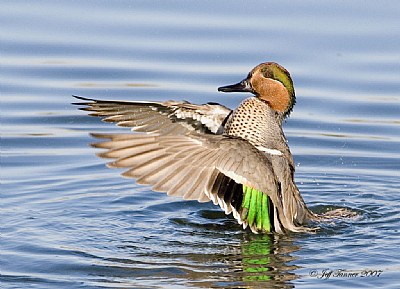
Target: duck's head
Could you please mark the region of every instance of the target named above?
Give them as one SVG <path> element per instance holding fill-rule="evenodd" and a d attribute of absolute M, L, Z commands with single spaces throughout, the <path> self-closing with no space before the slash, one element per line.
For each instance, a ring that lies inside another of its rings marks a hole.
<path fill-rule="evenodd" d="M 268 103 L 271 108 L 282 115 L 284 117 L 288 116 L 292 110 L 296 100 L 293 82 L 289 73 L 285 68 L 278 64 L 273 62 L 268 62 L 260 64 L 251 70 L 246 79 L 243 80 L 237 84 L 219 87 L 217 91 L 228 92 L 250 92 L 260 99 Z"/>

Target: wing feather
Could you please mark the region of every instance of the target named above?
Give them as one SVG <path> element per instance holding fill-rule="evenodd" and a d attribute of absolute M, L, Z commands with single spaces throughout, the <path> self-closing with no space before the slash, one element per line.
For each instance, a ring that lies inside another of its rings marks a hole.
<path fill-rule="evenodd" d="M 268 191 L 271 195 L 275 194 L 277 200 L 276 181 L 272 168 L 265 156 L 251 145 L 243 140 L 224 136 L 208 136 L 207 138 L 200 134 L 195 134 L 176 136 L 152 135 L 151 137 L 139 135 L 132 135 L 128 138 L 117 135 L 103 135 L 99 137 L 111 139 L 94 146 L 109 149 L 99 156 L 118 158 L 112 163 L 112 167 L 125 167 L 129 169 L 122 175 L 137 178 L 138 183 L 151 185 L 155 191 L 163 191 L 173 195 L 189 199 L 205 200 L 210 198 L 213 183 L 217 178 L 218 172 L 222 172 L 237 183 L 247 183 L 260 190 Z M 263 165 L 256 166 L 251 163 L 262 163 Z M 116 149 L 111 145 L 115 139 Z M 231 208 L 224 208 L 225 211 L 230 212 Z M 247 164 L 248 168 L 243 168 L 243 164 Z M 219 201 L 220 205 L 225 206 Z"/>
<path fill-rule="evenodd" d="M 105 101 L 92 99 L 76 96 L 73 97 L 86 102 L 76 103 L 73 104 L 86 106 L 81 109 L 89 112 L 89 115 L 103 117 L 103 121 L 110 122 L 115 122 L 118 126 L 129 127 L 138 132 L 149 132 L 161 134 L 184 134 L 194 131 L 216 134 L 220 134 L 223 130 L 221 128 L 225 120 L 231 112 L 231 110 L 222 105 L 212 103 L 201 105 L 197 105 L 186 102 L 171 101 L 161 102 L 149 102 L 137 101 L 133 102 L 121 101 Z"/>

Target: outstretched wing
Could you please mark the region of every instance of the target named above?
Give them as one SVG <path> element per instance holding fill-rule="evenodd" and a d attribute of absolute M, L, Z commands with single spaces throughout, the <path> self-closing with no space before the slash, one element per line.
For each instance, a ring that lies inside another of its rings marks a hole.
<path fill-rule="evenodd" d="M 92 146 L 107 150 L 99 154 L 100 157 L 116 159 L 108 166 L 119 168 L 127 168 L 123 176 L 136 179 L 137 183 L 151 185 L 154 191 L 167 192 L 168 195 L 178 196 L 188 200 L 197 200 L 201 202 L 212 200 L 215 204 L 219 204 L 226 214 L 233 212 L 234 217 L 241 223 L 239 206 L 235 207 L 235 202 L 225 200 L 230 196 L 220 194 L 219 183 L 222 175 L 232 180 L 235 184 L 239 184 L 254 188 L 268 195 L 276 209 L 276 214 L 284 228 L 294 231 L 298 229 L 289 218 L 285 216 L 278 182 L 276 178 L 270 161 L 266 155 L 244 140 L 221 135 L 207 135 L 195 133 L 185 135 L 135 134 L 93 134 L 96 138 L 107 139 Z"/>
<path fill-rule="evenodd" d="M 163 134 L 181 135 L 193 131 L 216 134 L 222 134 L 224 121 L 232 111 L 221 104 L 210 103 L 202 105 L 197 105 L 186 102 L 171 101 L 161 102 L 147 102 L 137 101 L 133 102 L 123 101 L 107 101 L 91 99 L 77 96 L 73 96 L 86 102 L 76 103 L 73 104 L 87 106 L 80 109 L 91 112 L 89 115 L 103 117 L 103 121 L 110 122 L 114 122 L 119 126 L 129 127 L 138 132 L 149 132 Z"/>

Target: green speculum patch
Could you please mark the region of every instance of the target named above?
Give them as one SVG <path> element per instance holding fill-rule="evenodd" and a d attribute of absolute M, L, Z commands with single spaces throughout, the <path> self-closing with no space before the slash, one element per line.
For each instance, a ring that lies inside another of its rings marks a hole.
<path fill-rule="evenodd" d="M 269 207 L 268 196 L 262 192 L 253 188 L 243 185 L 243 197 L 242 206 L 241 219 L 248 222 L 249 227 L 251 227 L 255 224 L 257 231 L 271 232 L 271 228 L 269 212 Z"/>

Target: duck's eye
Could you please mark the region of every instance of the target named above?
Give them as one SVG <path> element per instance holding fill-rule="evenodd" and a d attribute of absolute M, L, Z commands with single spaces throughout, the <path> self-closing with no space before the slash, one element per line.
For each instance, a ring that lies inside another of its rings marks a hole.
<path fill-rule="evenodd" d="M 266 78 L 273 78 L 273 74 L 271 70 L 270 69 L 266 69 L 262 71 L 262 75 Z"/>

